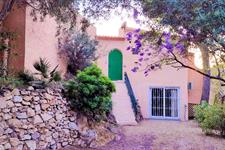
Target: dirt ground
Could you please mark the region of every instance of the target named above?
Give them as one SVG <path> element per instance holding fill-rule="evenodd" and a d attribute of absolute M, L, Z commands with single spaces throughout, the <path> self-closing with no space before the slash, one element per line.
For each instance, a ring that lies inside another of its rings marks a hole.
<path fill-rule="evenodd" d="M 142 122 L 136 126 L 126 126 L 122 127 L 123 135 L 120 141 L 113 142 L 103 147 L 96 149 L 99 150 L 225 150 L 225 139 L 215 136 L 205 136 L 200 129 L 195 121 L 182 122 L 176 121 L 147 120 Z M 79 150 L 79 149 L 71 147 L 65 150 Z"/>

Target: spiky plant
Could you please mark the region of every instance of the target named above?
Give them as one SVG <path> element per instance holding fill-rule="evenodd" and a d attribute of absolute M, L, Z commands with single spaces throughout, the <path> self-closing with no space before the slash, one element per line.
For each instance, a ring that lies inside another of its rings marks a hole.
<path fill-rule="evenodd" d="M 39 61 L 38 61 L 33 64 L 34 68 L 40 73 L 36 73 L 42 76 L 43 78 L 47 79 L 49 77 L 48 74 L 48 73 L 50 66 L 49 61 L 48 63 L 47 59 L 43 58 L 40 58 Z"/>
<path fill-rule="evenodd" d="M 60 73 L 57 71 L 58 65 L 50 72 L 50 77 L 49 82 L 54 81 L 61 81 L 62 78 L 61 77 Z"/>

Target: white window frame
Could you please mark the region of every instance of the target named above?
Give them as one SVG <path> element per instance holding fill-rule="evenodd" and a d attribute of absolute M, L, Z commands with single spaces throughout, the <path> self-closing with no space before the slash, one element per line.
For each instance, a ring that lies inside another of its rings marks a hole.
<path fill-rule="evenodd" d="M 153 86 L 155 87 L 150 87 L 149 90 L 149 102 L 148 106 L 149 118 L 152 119 L 156 119 L 171 120 L 180 120 L 180 104 L 181 100 L 180 95 L 181 91 L 179 87 L 167 87 L 157 86 Z M 165 90 L 167 89 L 176 89 L 178 92 L 178 116 L 176 117 L 166 117 L 165 114 Z M 163 89 L 163 99 L 164 107 L 163 111 L 164 115 L 162 116 L 152 116 L 152 89 L 156 89 L 154 88 L 159 88 Z"/>

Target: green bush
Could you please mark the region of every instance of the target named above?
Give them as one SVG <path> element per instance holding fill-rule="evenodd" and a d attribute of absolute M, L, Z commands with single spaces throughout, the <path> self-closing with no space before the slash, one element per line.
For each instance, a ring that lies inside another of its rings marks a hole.
<path fill-rule="evenodd" d="M 82 71 L 79 72 L 73 80 L 68 81 L 65 85 L 65 94 L 73 109 L 85 116 L 90 120 L 95 121 L 99 121 L 106 118 L 107 113 L 111 111 L 112 105 L 111 96 L 114 91 L 115 93 L 115 86 L 111 80 L 102 74 L 101 70 L 95 65 L 86 68 Z"/>
<path fill-rule="evenodd" d="M 218 132 L 218 130 L 223 137 L 225 136 L 225 104 L 223 105 L 219 104 L 209 105 L 206 103 L 204 103 L 200 105 L 195 107 L 195 117 L 203 131 L 204 132 L 207 134 L 211 134 L 215 131 Z"/>
<path fill-rule="evenodd" d="M 32 73 L 31 73 L 28 71 L 26 71 L 22 72 L 24 71 L 18 73 L 18 79 L 22 80 L 25 84 L 27 84 L 31 81 L 34 81 L 35 79 L 35 78 Z"/>
<path fill-rule="evenodd" d="M 0 77 L 0 91 L 1 89 L 2 88 L 7 87 L 12 88 L 23 87 L 24 86 L 24 82 L 21 80 L 17 78 L 13 77 Z"/>

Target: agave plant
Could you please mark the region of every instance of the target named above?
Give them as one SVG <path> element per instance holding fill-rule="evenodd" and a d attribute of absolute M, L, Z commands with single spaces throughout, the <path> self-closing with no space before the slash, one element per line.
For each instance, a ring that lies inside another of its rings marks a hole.
<path fill-rule="evenodd" d="M 50 63 L 46 60 L 48 59 L 42 58 L 40 58 L 39 61 L 37 61 L 33 64 L 34 68 L 40 73 L 35 73 L 39 75 L 40 75 L 44 78 L 46 79 L 50 76 L 48 76 L 48 72 L 50 67 Z"/>
<path fill-rule="evenodd" d="M 40 58 L 39 61 L 38 61 L 33 64 L 34 68 L 39 72 L 35 74 L 38 75 L 42 75 L 40 76 L 44 79 L 47 79 L 49 83 L 50 82 L 55 81 L 60 81 L 61 79 L 60 73 L 57 71 L 58 65 L 51 71 L 49 71 L 50 67 L 50 64 L 47 59 L 43 58 Z"/>

